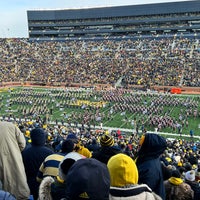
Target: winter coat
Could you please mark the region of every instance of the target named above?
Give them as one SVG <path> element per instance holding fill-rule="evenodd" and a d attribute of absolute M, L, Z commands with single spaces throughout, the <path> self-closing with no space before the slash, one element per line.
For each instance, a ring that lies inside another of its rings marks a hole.
<path fill-rule="evenodd" d="M 46 176 L 42 181 L 39 188 L 39 196 L 38 200 L 62 200 L 66 200 L 66 182 L 62 183 L 56 179 L 49 176 Z M 160 200 L 159 198 L 158 200 Z"/>
<path fill-rule="evenodd" d="M 57 154 L 52 154 L 46 157 L 44 161 L 42 163 L 39 169 L 37 176 L 37 181 L 40 182 L 41 182 L 44 177 L 48 176 L 57 177 L 59 170 L 58 168 L 59 166 L 60 161 L 63 160 L 64 156 L 64 154 L 60 153 L 55 153 Z"/>
<path fill-rule="evenodd" d="M 50 176 L 48 176 L 44 178 L 41 183 L 39 187 L 38 195 L 38 199 L 36 200 L 53 200 L 51 193 L 51 186 L 53 182 L 54 184 L 54 179 Z"/>
<path fill-rule="evenodd" d="M 152 191 L 146 184 L 142 184 L 140 185 L 135 185 L 127 188 L 111 187 L 110 190 L 109 200 L 121 200 L 123 197 L 123 200 L 162 200 L 162 198 L 157 195 L 153 192 Z"/>
<path fill-rule="evenodd" d="M 198 182 L 194 181 L 188 181 L 186 180 L 185 182 L 190 185 L 191 188 L 194 192 L 194 196 L 193 200 L 200 200 L 200 184 Z"/>
<path fill-rule="evenodd" d="M 167 179 L 164 183 L 166 191 L 166 200 L 193 200 L 194 191 L 191 189 L 190 185 L 187 185 L 189 184 L 183 182 L 183 181 L 179 184 L 174 184 L 168 180 Z"/>
<path fill-rule="evenodd" d="M 21 151 L 25 148 L 26 142 L 25 138 L 23 134 L 19 129 L 19 128 L 12 123 L 10 122 L 0 122 L 0 179 L 2 182 L 3 186 L 3 190 L 4 190 L 12 194 L 18 199 L 22 200 L 24 199 L 28 199 L 30 192 L 27 182 L 25 171 L 22 159 Z"/>
<path fill-rule="evenodd" d="M 38 195 L 39 185 L 40 183 L 36 181 L 37 174 L 42 163 L 45 159 L 48 156 L 54 153 L 51 149 L 45 146 L 46 138 L 46 136 L 43 129 L 39 128 L 38 128 L 31 130 L 31 142 L 32 140 L 31 146 L 22 152 L 23 160 L 25 168 L 28 184 L 30 188 L 31 192 L 31 193 L 34 197 L 34 199 L 37 199 Z"/>
<path fill-rule="evenodd" d="M 139 151 L 137 156 L 136 163 L 139 173 L 139 179 L 138 183 L 141 184 L 147 184 L 152 190 L 154 192 L 158 195 L 164 200 L 165 198 L 165 190 L 163 182 L 163 176 L 160 158 L 159 158 L 162 153 L 163 153 L 167 146 L 166 140 L 162 137 L 156 134 L 152 134 L 148 133 L 150 134 L 145 134 L 145 138 Z"/>
<path fill-rule="evenodd" d="M 57 178 L 53 184 L 51 184 L 51 193 L 53 200 L 61 200 L 61 199 L 66 197 L 66 184 L 64 181 L 63 183 L 58 181 Z"/>

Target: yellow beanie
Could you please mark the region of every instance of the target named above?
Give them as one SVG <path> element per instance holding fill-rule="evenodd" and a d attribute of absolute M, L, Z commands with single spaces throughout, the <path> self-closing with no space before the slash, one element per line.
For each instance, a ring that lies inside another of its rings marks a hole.
<path fill-rule="evenodd" d="M 109 160 L 107 165 L 110 175 L 111 186 L 118 187 L 123 187 L 127 185 L 133 184 L 137 184 L 138 182 L 138 171 L 137 167 L 135 163 L 131 157 L 125 154 L 120 153 L 116 155 L 111 157 Z"/>
<path fill-rule="evenodd" d="M 32 125 L 33 123 L 33 121 L 28 121 L 27 123 L 28 125 Z"/>
<path fill-rule="evenodd" d="M 178 166 L 180 167 L 184 165 L 183 164 L 180 160 L 177 165 Z"/>
<path fill-rule="evenodd" d="M 28 130 L 25 131 L 25 136 L 30 138 L 30 131 Z"/>
<path fill-rule="evenodd" d="M 164 158 L 170 163 L 171 161 L 172 163 L 172 159 L 169 157 Z"/>
<path fill-rule="evenodd" d="M 43 124 L 43 129 L 46 129 L 47 128 L 47 124 Z"/>

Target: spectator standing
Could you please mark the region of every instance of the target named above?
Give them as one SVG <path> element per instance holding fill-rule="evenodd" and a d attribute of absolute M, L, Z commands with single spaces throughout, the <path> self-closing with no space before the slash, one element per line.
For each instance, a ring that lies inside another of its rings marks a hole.
<path fill-rule="evenodd" d="M 89 148 L 87 148 L 83 145 L 78 137 L 73 133 L 70 133 L 68 134 L 66 139 L 68 140 L 72 140 L 74 143 L 74 151 L 88 158 L 89 158 L 93 155 L 92 154 L 88 149 Z"/>
<path fill-rule="evenodd" d="M 165 188 L 166 190 L 166 200 L 193 200 L 194 193 L 190 186 L 181 179 L 181 175 L 179 171 L 177 170 L 173 170 L 172 173 L 171 177 L 168 180 L 164 181 Z"/>
<path fill-rule="evenodd" d="M 119 154 L 117 153 L 121 153 L 121 150 L 118 148 L 120 147 L 114 146 L 114 140 L 111 135 L 110 135 L 105 134 L 101 136 L 100 141 L 100 145 L 101 145 L 100 149 L 92 154 L 92 158 L 94 158 L 106 164 L 107 164 L 108 160 L 114 155 Z"/>
<path fill-rule="evenodd" d="M 71 180 L 66 182 L 66 199 L 69 200 L 79 200 L 87 198 L 87 199 L 104 200 L 108 200 L 109 198 L 110 178 L 108 169 L 106 165 L 95 159 L 91 158 L 87 158 L 85 159 L 81 159 L 75 162 L 69 170 L 67 176 L 66 180 Z"/>
<path fill-rule="evenodd" d="M 200 187 L 199 183 L 195 180 L 195 172 L 194 170 L 190 170 L 191 171 L 187 171 L 185 174 L 185 182 L 190 185 L 191 189 L 194 191 L 194 196 L 193 200 L 200 200 Z"/>
<path fill-rule="evenodd" d="M 47 200 L 47 196 L 48 198 L 48 200 L 52 199 L 55 200 L 61 200 L 61 199 L 66 197 L 66 177 L 68 172 L 70 168 L 77 160 L 85 158 L 85 157 L 80 154 L 79 154 L 76 152 L 69 152 L 60 163 L 59 165 L 59 169 L 58 176 L 55 178 L 54 179 L 50 176 L 46 176 L 42 181 L 40 185 L 39 192 L 39 199 L 42 200 Z"/>
<path fill-rule="evenodd" d="M 22 158 L 21 151 L 25 148 L 26 142 L 25 138 L 23 134 L 19 129 L 19 128 L 12 123 L 10 122 L 0 122 L 0 179 L 2 182 L 2 188 L 13 195 L 18 199 L 23 200 L 27 200 L 30 194 L 30 191 L 28 185 Z"/>
<path fill-rule="evenodd" d="M 164 200 L 165 200 L 165 192 L 162 169 L 160 158 L 161 154 L 163 153 L 167 146 L 167 142 L 166 142 L 165 138 L 162 137 L 156 134 L 149 133 L 145 133 L 147 134 L 141 136 L 141 138 L 139 142 L 139 149 L 137 153 L 136 163 L 139 173 L 139 179 L 138 183 L 141 184 L 147 184 L 152 190 L 154 192 L 158 195 Z"/>
<path fill-rule="evenodd" d="M 33 194 L 34 199 L 37 199 L 38 195 L 39 185 L 40 183 L 36 181 L 37 174 L 42 163 L 45 159 L 48 156 L 54 153 L 51 149 L 45 146 L 47 135 L 43 129 L 41 128 L 34 128 L 36 129 L 32 129 L 30 133 L 31 143 L 31 147 L 30 147 L 26 149 L 22 152 L 23 160 L 25 168 L 28 184 L 31 191 L 32 196 Z"/>
<path fill-rule="evenodd" d="M 42 163 L 39 169 L 39 171 L 37 175 L 37 181 L 40 182 L 41 182 L 44 177 L 48 176 L 52 176 L 53 178 L 57 177 L 58 173 L 58 168 L 61 160 L 63 160 L 64 156 L 70 152 L 72 152 L 74 147 L 74 143 L 70 140 L 66 140 L 62 142 L 61 147 L 61 152 L 58 152 L 50 155 L 46 157 L 44 161 Z"/>
<path fill-rule="evenodd" d="M 113 156 L 109 159 L 108 164 L 107 164 L 110 176 L 110 180 L 111 184 L 110 191 L 109 200 L 119 200 L 123 198 L 123 200 L 129 200 L 127 199 L 136 200 L 147 200 L 145 199 L 152 200 L 163 200 L 159 196 L 154 193 L 146 184 L 138 184 L 138 170 L 136 165 L 132 158 L 128 155 L 120 153 L 114 156 Z"/>
<path fill-rule="evenodd" d="M 96 138 L 92 138 L 91 141 L 87 146 L 88 150 L 93 153 L 99 150 L 100 149 L 100 145 L 97 143 Z"/>

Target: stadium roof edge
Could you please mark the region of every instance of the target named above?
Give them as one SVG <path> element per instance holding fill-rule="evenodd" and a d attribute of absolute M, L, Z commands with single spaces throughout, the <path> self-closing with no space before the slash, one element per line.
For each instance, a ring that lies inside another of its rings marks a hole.
<path fill-rule="evenodd" d="M 47 20 L 76 20 L 80 19 L 82 20 L 86 19 L 101 18 L 123 17 L 136 16 L 153 15 L 181 13 L 200 12 L 200 1 L 196 1 L 194 0 L 192 1 L 166 2 L 161 3 L 132 5 L 118 6 L 107 7 L 103 7 L 84 9 L 70 9 L 54 10 L 56 9 L 51 10 L 45 9 L 47 10 L 28 10 L 27 13 L 28 17 L 28 21 Z"/>
<path fill-rule="evenodd" d="M 181 1 L 167 2 L 151 3 L 140 3 L 134 4 L 118 5 L 109 5 L 103 6 L 105 5 L 99 6 L 90 6 L 86 7 L 68 8 L 43 8 L 37 9 L 39 8 L 27 10 L 28 11 L 59 11 L 72 10 L 76 10 L 93 9 L 98 9 L 111 7 L 113 8 L 118 7 L 122 7 L 137 6 L 135 7 L 139 6 L 150 5 L 167 4 L 166 5 L 170 4 L 187 2 L 196 2 L 196 0 L 191 0 L 193 1 L 187 0 L 183 0 Z"/>

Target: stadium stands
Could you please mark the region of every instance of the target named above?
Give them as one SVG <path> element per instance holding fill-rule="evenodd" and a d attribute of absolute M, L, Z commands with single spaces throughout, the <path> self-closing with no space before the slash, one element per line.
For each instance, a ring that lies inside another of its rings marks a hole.
<path fill-rule="evenodd" d="M 152 39 L 124 40 L 122 37 L 121 40 L 69 41 L 54 41 L 32 42 L 27 39 L 0 39 L 1 51 L 1 60 L 0 62 L 1 70 L 0 79 L 2 87 L 7 83 L 14 84 L 16 82 L 22 84 L 60 86 L 90 86 L 96 84 L 107 86 L 116 86 L 128 88 L 135 87 L 141 87 L 150 88 L 158 86 L 162 87 L 166 86 L 173 87 L 200 87 L 200 46 L 199 39 L 178 38 L 175 35 L 174 38 L 165 38 L 158 40 Z"/>

